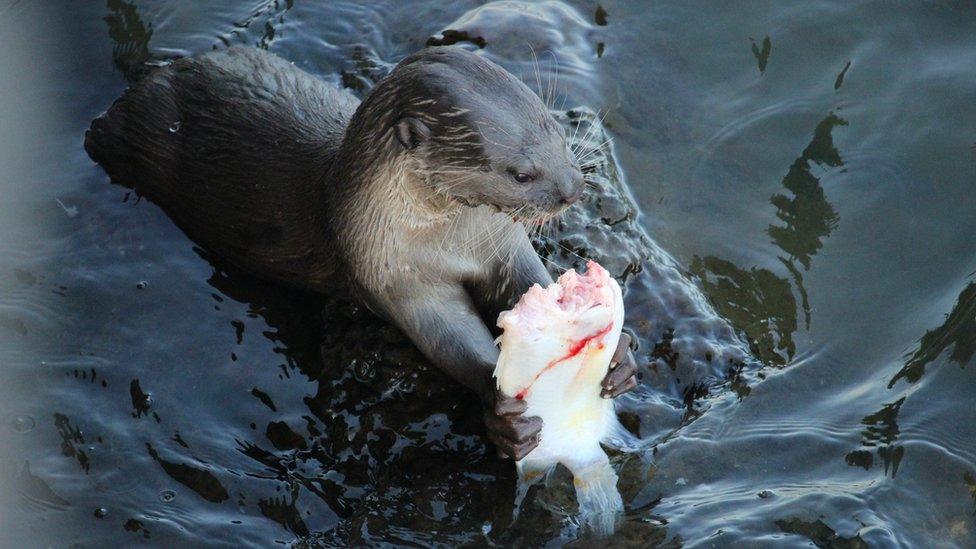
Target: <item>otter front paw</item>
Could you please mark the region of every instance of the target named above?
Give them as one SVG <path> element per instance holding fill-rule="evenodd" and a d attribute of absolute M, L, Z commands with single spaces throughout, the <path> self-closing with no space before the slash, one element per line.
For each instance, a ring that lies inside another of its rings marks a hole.
<path fill-rule="evenodd" d="M 484 418 L 488 438 L 495 446 L 500 458 L 509 457 L 519 461 L 539 445 L 542 418 L 522 416 L 528 405 L 522 400 L 507 396 L 499 391 L 494 391 L 488 400 Z"/>
<path fill-rule="evenodd" d="M 637 366 L 633 355 L 630 351 L 631 336 L 625 332 L 621 332 L 617 347 L 611 360 L 609 371 L 601 383 L 602 387 L 601 394 L 602 398 L 614 398 L 635 388 L 637 384 L 636 376 L 637 372 Z"/>

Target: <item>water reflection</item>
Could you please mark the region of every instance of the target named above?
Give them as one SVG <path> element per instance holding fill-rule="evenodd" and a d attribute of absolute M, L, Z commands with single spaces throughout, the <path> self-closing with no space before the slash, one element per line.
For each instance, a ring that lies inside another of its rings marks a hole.
<path fill-rule="evenodd" d="M 158 452 L 148 441 L 145 446 L 151 458 L 157 462 L 170 477 L 189 488 L 206 500 L 213 503 L 219 503 L 228 499 L 229 495 L 226 489 L 213 473 L 203 468 L 166 460 L 161 458 Z"/>
<path fill-rule="evenodd" d="M 263 431 L 269 447 L 260 440 L 237 440 L 238 451 L 263 467 L 259 477 L 276 480 L 278 494 L 257 499 L 260 512 L 310 543 L 374 543 L 388 540 L 391 530 L 411 531 L 410 540 L 420 532 L 446 528 L 453 521 L 459 540 L 468 540 L 467 523 L 459 520 L 461 508 L 478 513 L 491 524 L 509 524 L 511 509 L 496 502 L 498 486 L 514 486 L 510 465 L 492 457 L 483 441 L 480 417 L 465 391 L 428 367 L 409 341 L 396 329 L 377 319 L 338 290 L 331 296 L 312 296 L 288 289 L 271 287 L 246 275 L 218 267 L 209 282 L 225 296 L 248 304 L 249 314 L 260 315 L 270 328 L 262 333 L 283 357 L 282 375 L 291 376 L 296 371 L 316 382 L 314 393 L 303 400 L 308 412 L 298 421 L 279 419 L 269 421 Z M 309 506 L 309 497 L 323 501 L 336 516 L 334 529 L 322 528 L 322 516 L 314 527 L 301 511 Z M 250 392 L 271 411 L 278 409 L 266 390 L 255 388 Z M 446 514 L 442 520 L 430 523 L 431 504 Z M 454 538 L 432 536 L 445 542 Z"/>
<path fill-rule="evenodd" d="M 133 379 L 130 384 L 130 395 L 133 409 L 132 416 L 136 418 L 144 416 L 149 416 L 151 412 L 153 418 L 159 423 L 162 419 L 153 411 L 151 411 L 152 399 L 150 394 L 143 392 L 139 379 Z"/>
<path fill-rule="evenodd" d="M 309 528 L 301 517 L 301 513 L 297 507 L 299 492 L 299 487 L 295 485 L 287 496 L 278 496 L 259 500 L 258 505 L 262 515 L 281 525 L 294 534 L 301 537 L 308 536 L 309 532 Z"/>
<path fill-rule="evenodd" d="M 246 318 L 223 324 L 236 348 L 256 336 L 271 342 L 280 362 L 276 366 L 280 379 L 306 378 L 312 390 L 302 400 L 306 409 L 299 413 L 272 387 L 247 385 L 250 397 L 265 411 L 263 425 L 253 422 L 246 434 L 236 437 L 236 451 L 258 466 L 256 470 L 226 471 L 188 455 L 189 445 L 176 433 L 169 439 L 177 444 L 146 442 L 150 457 L 172 478 L 213 503 L 226 503 L 231 492 L 226 474 L 263 481 L 240 489 L 239 507 L 254 501 L 258 512 L 309 543 L 370 545 L 402 538 L 403 543 L 513 543 L 530 539 L 576 537 L 563 524 L 574 512 L 571 497 L 565 501 L 549 492 L 513 522 L 514 472 L 510 463 L 496 459 L 484 441 L 480 412 L 468 393 L 428 365 L 403 334 L 354 303 L 341 286 L 325 297 L 278 287 L 241 273 L 197 249 L 215 267 L 209 279 L 215 309 L 233 310 L 231 301 L 244 304 L 247 318 L 260 318 L 260 331 Z M 549 261 L 581 261 L 581 252 L 603 259 L 623 277 L 665 281 L 683 308 L 644 309 L 646 314 L 674 314 L 691 323 L 681 332 L 683 351 L 691 334 L 709 334 L 697 350 L 724 373 L 735 339 L 726 323 L 703 308 L 704 301 L 678 271 L 663 273 L 668 264 L 659 262 L 646 269 L 632 268 L 648 251 L 629 215 L 619 179 L 608 163 L 594 174 L 607 180 L 601 199 L 593 197 L 566 219 L 558 234 L 566 238 L 585 234 L 586 249 L 556 246 Z M 643 513 L 638 513 L 633 524 L 621 530 L 665 539 L 665 529 L 643 523 Z M 151 414 L 144 388 L 134 379 L 130 387 L 135 415 Z M 610 250 L 629 250 L 634 257 L 609 254 Z M 638 285 L 632 287 L 637 297 L 649 292 Z"/>
<path fill-rule="evenodd" d="M 789 279 L 764 268 L 743 269 L 728 261 L 712 256 L 701 257 L 695 256 L 689 271 L 699 278 L 704 289 L 720 313 L 748 335 L 753 352 L 764 362 L 774 365 L 786 365 L 797 352 L 793 336 L 797 328 L 797 305 Z M 838 215 L 826 197 L 814 168 L 834 168 L 844 165 L 833 141 L 833 130 L 838 126 L 847 126 L 847 121 L 830 112 L 815 128 L 810 142 L 789 168 L 781 183 L 790 194 L 775 194 L 770 201 L 783 225 L 770 225 L 766 231 L 776 246 L 787 255 L 777 257 L 786 268 L 800 297 L 806 325 L 810 324 L 810 303 L 797 262 L 805 271 L 810 269 L 811 260 L 837 225 Z"/>
<path fill-rule="evenodd" d="M 248 30 L 259 21 L 263 21 L 260 38 L 254 44 L 257 48 L 268 49 L 277 36 L 277 28 L 285 23 L 285 14 L 294 7 L 294 0 L 264 0 L 245 17 L 232 23 L 233 29 L 228 32 L 218 35 L 218 39 L 225 48 L 238 43 L 245 43 Z"/>
<path fill-rule="evenodd" d="M 821 519 L 814 521 L 805 521 L 798 518 L 794 518 L 786 520 L 778 520 L 774 523 L 784 532 L 800 535 L 810 539 L 814 545 L 821 548 L 840 549 L 866 549 L 870 546 L 858 535 L 847 538 L 839 535 Z"/>
<path fill-rule="evenodd" d="M 976 354 L 976 305 L 976 283 L 970 282 L 959 295 L 956 304 L 947 316 L 946 321 L 936 329 L 928 331 L 921 338 L 918 349 L 907 359 L 904 366 L 888 383 L 889 390 L 901 379 L 911 384 L 917 382 L 925 372 L 926 366 L 937 358 L 951 346 L 952 350 L 947 358 L 962 367 L 966 366 Z"/>
<path fill-rule="evenodd" d="M 893 445 L 899 436 L 899 429 L 896 418 L 905 400 L 905 396 L 895 402 L 884 405 L 881 410 L 863 418 L 862 422 L 866 427 L 862 432 L 861 449 L 848 453 L 845 458 L 848 465 L 862 467 L 867 470 L 871 468 L 873 464 L 872 448 L 877 448 L 878 457 L 882 460 L 885 476 L 889 473 L 894 479 L 904 453 L 904 447 Z"/>
<path fill-rule="evenodd" d="M 352 49 L 348 57 L 347 67 L 341 70 L 341 82 L 343 86 L 363 95 L 391 71 L 394 65 L 382 61 L 373 50 L 356 44 Z"/>
<path fill-rule="evenodd" d="M 925 373 L 927 365 L 933 362 L 951 347 L 948 359 L 962 367 L 967 366 L 976 354 L 976 283 L 970 282 L 960 293 L 956 303 L 943 324 L 937 328 L 926 332 L 921 338 L 917 349 L 908 356 L 903 367 L 888 381 L 887 388 L 892 389 L 901 379 L 910 384 L 916 384 Z M 900 409 L 906 399 L 907 395 L 894 402 L 886 404 L 878 411 L 863 418 L 862 423 L 868 427 L 862 433 L 861 448 L 848 453 L 845 458 L 848 465 L 870 469 L 874 463 L 871 449 L 877 447 L 877 455 L 882 461 L 885 474 L 894 477 L 904 456 L 904 447 L 895 445 L 899 432 L 896 420 Z"/>
<path fill-rule="evenodd" d="M 127 75 L 136 72 L 145 42 L 187 54 L 230 43 L 263 44 L 328 79 L 363 92 L 397 59 L 476 2 L 297 3 L 280 26 L 281 2 L 209 3 L 202 13 L 193 3 L 152 4 L 127 0 L 95 4 L 67 3 L 52 9 L 71 30 L 53 24 L 21 41 L 35 54 L 48 42 L 66 46 L 93 68 L 44 63 L 57 71 L 37 94 L 45 110 L 58 110 L 51 97 L 63 98 L 67 129 L 45 134 L 37 112 L 23 121 L 47 156 L 44 184 L 24 187 L 24 217 L 44 224 L 49 210 L 71 222 L 35 240 L 12 231 L 16 281 L 39 288 L 61 283 L 56 314 L 28 318 L 13 299 L 0 326 L 13 342 L 50 336 L 51 348 L 35 354 L 60 360 L 39 367 L 30 355 L 5 354 L 4 363 L 42 396 L 6 415 L 37 418 L 30 448 L 10 459 L 7 480 L 14 480 L 25 459 L 55 494 L 37 498 L 72 503 L 62 509 L 22 501 L 28 512 L 10 514 L 37 546 L 79 536 L 84 544 L 144 543 L 143 534 L 164 545 L 266 545 L 276 538 L 308 545 L 528 544 L 545 538 L 554 546 L 574 539 L 571 511 L 560 498 L 544 497 L 512 525 L 510 465 L 496 460 L 481 443 L 479 419 L 469 396 L 419 362 L 398 333 L 346 304 L 249 281 L 234 289 L 233 275 L 215 274 L 213 300 L 199 283 L 209 275 L 154 207 L 122 208 L 76 146 L 82 126 L 113 99 L 120 80 L 97 68 L 112 44 L 73 31 L 104 33 L 103 16 L 115 17 L 118 65 Z M 931 39 L 918 45 L 904 9 L 876 12 L 835 4 L 745 11 L 736 19 L 661 3 L 641 14 L 628 3 L 613 3 L 608 15 L 590 2 L 566 47 L 582 64 L 561 82 L 581 104 L 618 106 L 610 120 L 632 140 L 621 153 L 660 160 L 630 165 L 634 191 L 674 184 L 655 169 L 681 164 L 681 157 L 656 156 L 651 144 L 693 153 L 705 119 L 730 105 L 748 110 L 779 104 L 787 116 L 802 115 L 798 101 L 830 101 L 832 83 L 858 120 L 858 147 L 883 146 L 905 177 L 896 184 L 831 186 L 830 199 L 860 204 L 852 238 L 865 239 L 869 256 L 817 259 L 817 277 L 864 282 L 853 266 L 895 253 L 903 272 L 888 270 L 894 283 L 920 268 L 950 270 L 967 251 L 960 230 L 944 232 L 938 201 L 967 196 L 956 156 L 937 154 L 973 142 L 951 98 L 971 92 L 965 72 L 968 42 L 951 43 L 965 17 L 950 25 L 931 11 L 915 20 Z M 746 408 L 716 407 L 694 428 L 674 436 L 672 449 L 704 447 L 688 462 L 734 488 L 747 484 L 748 499 L 738 502 L 717 482 L 673 488 L 684 501 L 700 496 L 696 514 L 634 503 L 615 541 L 637 545 L 707 545 L 721 528 L 731 543 L 842 545 L 858 534 L 873 545 L 952 543 L 970 547 L 976 470 L 940 450 L 924 458 L 917 438 L 955 446 L 968 463 L 973 453 L 957 382 L 966 380 L 949 356 L 968 345 L 953 329 L 900 318 L 930 336 L 864 393 L 838 386 L 856 374 L 874 379 L 883 365 L 860 361 L 860 348 L 842 360 L 784 373 Z M 661 367 L 643 370 L 641 393 L 623 405 L 640 413 L 634 429 L 651 441 L 682 418 L 682 397 L 703 394 L 699 375 L 730 372 L 734 391 L 750 390 L 706 337 L 691 345 L 688 338 L 718 324 L 677 324 L 659 309 L 681 316 L 704 310 L 685 294 L 671 300 L 669 281 L 626 233 L 595 228 L 571 229 L 561 244 L 582 255 L 602 251 L 625 280 L 642 358 Z M 770 353 L 785 362 L 791 353 L 778 334 L 801 350 L 799 310 L 825 306 L 819 293 L 805 297 L 813 259 L 828 236 L 814 242 L 754 268 L 702 257 L 698 268 L 736 305 L 746 310 L 735 322 L 754 323 Z M 922 309 L 931 300 L 955 297 L 964 283 L 945 296 L 935 287 L 894 296 L 886 284 L 820 313 L 814 330 L 829 323 L 858 328 L 849 311 L 877 312 L 894 299 Z M 482 10 L 484 53 L 504 63 L 508 45 L 525 55 L 524 36 L 559 29 L 553 18 L 493 20 Z M 215 504 L 169 476 L 146 450 L 146 441 L 163 461 L 209 472 L 229 495 Z M 764 21 L 779 38 L 776 55 L 763 61 L 773 77 L 756 78 L 740 22 Z M 761 148 L 801 140 L 770 182 L 778 186 L 817 123 L 799 129 L 777 122 L 758 138 Z M 773 225 L 789 234 L 792 216 L 817 196 L 782 187 L 773 191 L 786 206 L 764 210 Z M 917 235 L 961 253 L 927 257 L 883 229 L 886 223 L 917 222 Z M 841 433 L 816 430 L 855 400 L 873 402 Z M 813 371 L 827 383 L 803 386 L 810 410 L 792 408 L 795 384 Z M 738 189 L 713 184 L 714 200 L 745 207 Z M 121 317 L 100 303 L 129 307 L 130 289 L 148 311 Z M 603 206 L 603 219 L 633 225 L 635 210 Z M 905 210 L 870 208 L 872 199 L 902 202 L 905 197 L 927 197 Z M 863 349 L 904 345 L 868 328 Z M 137 396 L 155 393 L 156 401 L 141 418 L 130 389 L 138 378 Z M 870 459 L 871 476 L 840 459 L 846 452 Z M 649 484 L 647 477 L 621 474 L 624 492 Z M 576 259 L 552 243 L 550 259 L 566 267 Z M 858 176 L 877 182 L 880 162 L 861 165 Z M 930 530 L 946 517 L 957 519 L 949 536 Z M 681 107 L 651 123 L 655 108 L 677 102 Z M 771 498 L 756 497 L 755 476 L 775 491 Z M 877 23 L 867 35 L 843 22 L 869 20 Z M 713 223 L 715 212 L 688 212 L 692 222 Z M 741 429 L 748 422 L 776 424 L 763 432 Z M 809 482 L 808 496 L 795 496 L 787 487 Z M 32 71 L 21 71 L 20 86 L 32 91 Z M 807 161 L 808 174 L 816 178 L 826 166 Z M 735 68 L 723 45 L 738 43 Z M 153 285 L 138 294 L 132 286 L 147 277 Z M 911 463 L 896 460 L 899 447 L 913 454 Z M 851 433 L 858 435 L 837 449 L 830 443 Z M 802 425 L 782 420 L 810 411 Z M 757 242 L 737 242 L 745 256 Z M 886 462 L 897 482 L 880 476 Z M 925 424 L 908 422 L 924 408 Z M 150 415 L 158 409 L 167 421 L 158 424 Z M 161 487 L 180 491 L 172 502 Z M 859 67 L 843 66 L 856 52 Z M 930 176 L 944 183 L 931 193 Z M 763 163 L 742 162 L 743 173 Z M 55 188 L 65 211 L 50 197 Z M 65 232 L 82 221 L 82 232 Z M 92 362 L 100 377 L 87 376 Z"/>
<path fill-rule="evenodd" d="M 848 61 L 835 80 L 834 89 L 837 90 L 842 86 L 847 72 L 850 68 L 852 64 L 852 61 Z"/>
<path fill-rule="evenodd" d="M 145 63 L 153 57 L 148 47 L 153 34 L 152 26 L 143 22 L 135 5 L 124 0 L 107 0 L 107 7 L 110 13 L 104 19 L 109 28 L 109 35 L 114 43 L 112 55 L 113 61 L 116 67 L 129 81 L 136 81 L 146 70 Z"/>
<path fill-rule="evenodd" d="M 783 186 L 792 193 L 792 197 L 782 194 L 775 195 L 769 200 L 777 209 L 777 216 L 786 226 L 771 226 L 766 230 L 775 244 L 788 255 L 787 262 L 798 260 L 807 271 L 810 267 L 810 260 L 822 246 L 822 240 L 830 235 L 837 223 L 838 216 L 832 205 L 827 201 L 818 176 L 812 173 L 813 165 L 829 168 L 842 166 L 843 162 L 833 142 L 832 133 L 835 127 L 848 125 L 847 121 L 831 113 L 816 126 L 812 140 L 790 167 L 782 182 Z"/>
<path fill-rule="evenodd" d="M 751 347 L 756 356 L 768 364 L 783 365 L 795 355 L 795 345 L 792 336 L 796 329 L 796 303 L 789 281 L 778 276 L 768 269 L 742 269 L 730 262 L 711 256 L 702 257 L 695 256 L 689 270 L 699 279 L 704 290 L 715 304 L 718 311 L 738 328 L 744 330 L 748 334 Z"/>
<path fill-rule="evenodd" d="M 963 476 L 963 481 L 973 501 L 974 507 L 974 514 L 976 514 L 976 476 L 974 476 L 972 472 L 966 471 Z"/>
<path fill-rule="evenodd" d="M 771 41 L 768 35 L 763 40 L 761 50 L 754 40 L 750 39 L 752 41 L 751 48 L 753 54 L 757 61 L 758 68 L 761 74 L 764 74 L 771 51 Z"/>
<path fill-rule="evenodd" d="M 123 525 L 123 529 L 128 532 L 141 533 L 144 539 L 151 539 L 151 533 L 144 525 L 141 521 L 133 518 L 129 518 Z"/>
<path fill-rule="evenodd" d="M 66 415 L 59 413 L 54 413 L 54 425 L 61 440 L 61 454 L 66 457 L 73 457 L 77 460 L 83 471 L 87 474 L 90 468 L 90 464 L 88 456 L 86 452 L 85 439 L 80 429 L 72 425 L 70 420 Z"/>
<path fill-rule="evenodd" d="M 596 26 L 586 20 L 575 8 L 558 1 L 536 2 L 513 0 L 488 2 L 469 10 L 427 40 L 427 45 L 445 45 L 460 44 L 478 51 L 521 78 L 530 88 L 534 88 L 550 107 L 563 109 L 566 96 L 574 103 L 592 103 L 599 95 L 595 93 L 596 69 L 593 60 L 604 54 L 606 40 L 603 30 L 607 23 L 606 11 L 599 7 L 595 14 Z"/>
<path fill-rule="evenodd" d="M 55 492 L 44 479 L 31 473 L 29 462 L 25 462 L 17 475 L 16 486 L 18 492 L 24 503 L 43 509 L 62 509 L 71 505 L 69 501 L 65 499 Z"/>

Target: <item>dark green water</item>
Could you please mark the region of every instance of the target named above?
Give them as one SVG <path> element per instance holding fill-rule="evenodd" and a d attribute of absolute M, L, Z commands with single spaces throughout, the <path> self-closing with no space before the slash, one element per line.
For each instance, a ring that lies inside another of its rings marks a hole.
<path fill-rule="evenodd" d="M 580 535 L 560 489 L 538 494 L 513 525 L 514 471 L 485 446 L 475 401 L 431 368 L 391 329 L 347 302 L 279 289 L 212 262 L 153 205 L 112 184 L 81 148 L 85 128 L 127 86 L 123 73 L 145 57 L 158 61 L 241 43 L 265 47 L 328 80 L 362 93 L 396 61 L 445 29 L 463 30 L 489 57 L 534 83 L 530 50 L 555 52 L 559 70 L 540 54 L 542 88 L 554 81 L 558 103 L 601 111 L 623 179 L 641 212 L 636 222 L 688 272 L 687 293 L 699 286 L 760 359 L 733 382 L 697 391 L 704 365 L 684 350 L 695 335 L 720 347 L 725 337 L 708 325 L 680 321 L 699 309 L 670 306 L 668 289 L 645 271 L 627 276 L 630 327 L 641 337 L 642 388 L 620 402 L 654 459 L 647 470 L 617 455 L 627 515 L 615 543 L 648 546 L 970 547 L 976 545 L 976 238 L 976 6 L 970 3 L 720 2 L 542 2 L 529 11 L 508 3 L 452 2 L 125 2 L 0 3 L 0 503 L 0 546 L 204 545 L 563 544 Z M 570 243 L 614 260 L 613 241 Z M 672 341 L 664 319 L 680 324 Z"/>

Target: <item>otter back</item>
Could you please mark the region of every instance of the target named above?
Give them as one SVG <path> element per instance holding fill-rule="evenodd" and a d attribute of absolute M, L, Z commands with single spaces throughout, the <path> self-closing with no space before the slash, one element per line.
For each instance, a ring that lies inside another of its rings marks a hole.
<path fill-rule="evenodd" d="M 328 220 L 321 219 L 331 193 L 328 172 L 358 99 L 262 50 L 240 47 L 179 60 L 155 70 L 123 94 L 105 113 L 93 121 L 84 146 L 92 159 L 101 164 L 115 183 L 127 186 L 161 206 L 190 237 L 211 252 L 251 272 L 284 282 L 313 288 L 326 284 L 336 259 L 329 245 Z"/>

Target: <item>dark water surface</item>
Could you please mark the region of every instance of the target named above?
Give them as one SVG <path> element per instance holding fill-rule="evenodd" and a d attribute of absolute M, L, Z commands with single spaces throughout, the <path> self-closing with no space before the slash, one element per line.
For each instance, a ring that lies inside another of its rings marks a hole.
<path fill-rule="evenodd" d="M 565 487 L 537 493 L 513 525 L 514 470 L 485 446 L 478 408 L 471 397 L 423 362 L 397 332 L 341 298 L 313 296 L 275 287 L 208 260 L 155 206 L 112 184 L 81 148 L 87 124 L 120 94 L 137 65 L 241 43 L 265 47 L 324 78 L 362 94 L 401 57 L 432 41 L 476 48 L 533 84 L 555 89 L 556 107 L 586 106 L 602 115 L 624 181 L 641 213 L 633 225 L 627 196 L 589 202 L 598 223 L 569 225 L 562 244 L 612 265 L 626 281 L 629 324 L 641 339 L 642 387 L 619 402 L 625 421 L 646 442 L 645 458 L 616 454 L 627 515 L 614 542 L 665 546 L 976 547 L 976 199 L 976 5 L 962 2 L 860 3 L 539 2 L 372 2 L 7 2 L 0 7 L 0 534 L 4 546 L 208 545 L 561 544 L 581 536 Z M 696 298 L 696 286 L 746 340 L 758 362 L 735 356 L 735 340 Z M 690 282 L 676 283 L 666 254 L 639 236 L 641 229 L 678 262 Z M 542 244 L 556 266 L 573 264 L 576 256 Z M 598 175 L 620 185 L 612 160 Z"/>

